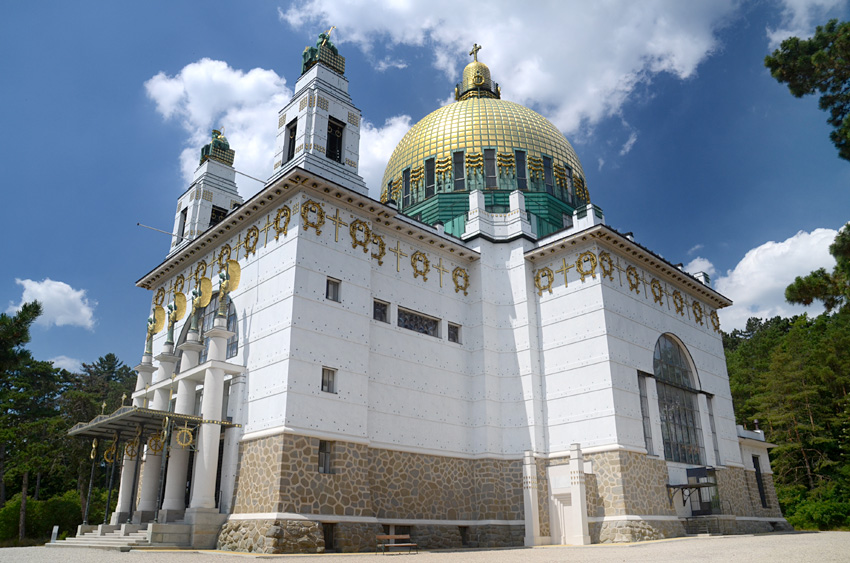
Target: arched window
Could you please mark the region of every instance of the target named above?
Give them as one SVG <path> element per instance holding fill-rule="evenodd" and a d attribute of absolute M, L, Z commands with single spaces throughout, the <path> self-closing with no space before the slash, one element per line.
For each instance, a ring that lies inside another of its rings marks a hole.
<path fill-rule="evenodd" d="M 656 343 L 653 366 L 658 396 L 665 460 L 702 465 L 705 459 L 697 396 L 697 386 L 685 348 L 667 335 L 662 335 Z"/>
<path fill-rule="evenodd" d="M 204 338 L 204 334 L 213 327 L 215 317 L 218 311 L 219 304 L 218 297 L 218 293 L 213 295 L 209 304 L 199 312 L 198 328 L 200 341 L 204 346 L 204 350 L 200 352 L 199 359 L 199 363 L 206 363 L 209 347 L 209 340 Z M 227 323 L 227 330 L 234 332 L 234 336 L 228 339 L 226 350 L 226 360 L 236 356 L 238 349 L 238 328 L 237 317 L 234 305 L 230 302 L 228 310 Z M 187 318 L 177 344 L 182 344 L 186 340 L 191 323 L 191 319 Z M 181 366 L 180 359 L 175 367 L 176 372 L 180 374 Z M 178 356 L 182 359 L 182 351 L 180 351 Z"/>

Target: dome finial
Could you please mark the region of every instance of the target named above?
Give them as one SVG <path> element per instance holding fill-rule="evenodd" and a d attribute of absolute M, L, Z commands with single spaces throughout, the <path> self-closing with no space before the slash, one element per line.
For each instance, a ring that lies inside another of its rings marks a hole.
<path fill-rule="evenodd" d="M 477 55 L 478 51 L 480 51 L 482 47 L 480 46 L 476 43 L 474 43 L 472 49 L 469 53 L 469 55 L 474 57 L 474 61 L 478 62 L 477 61 Z"/>

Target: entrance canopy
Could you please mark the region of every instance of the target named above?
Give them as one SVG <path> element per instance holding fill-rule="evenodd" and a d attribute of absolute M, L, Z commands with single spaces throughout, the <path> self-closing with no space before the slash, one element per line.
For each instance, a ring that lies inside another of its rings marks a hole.
<path fill-rule="evenodd" d="M 78 423 L 67 433 L 72 436 L 88 437 L 106 439 L 112 438 L 116 432 L 125 436 L 133 435 L 142 427 L 157 429 L 162 427 L 162 421 L 167 418 L 172 421 L 196 425 L 204 423 L 217 424 L 223 427 L 237 427 L 242 426 L 227 421 L 205 420 L 198 416 L 182 414 L 133 406 L 123 406 L 112 413 L 99 415 L 90 421 Z"/>

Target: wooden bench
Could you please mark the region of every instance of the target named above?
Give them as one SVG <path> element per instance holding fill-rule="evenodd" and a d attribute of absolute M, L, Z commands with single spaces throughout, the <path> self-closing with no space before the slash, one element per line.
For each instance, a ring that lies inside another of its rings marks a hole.
<path fill-rule="evenodd" d="M 385 555 L 390 550 L 396 548 L 407 548 L 409 554 L 415 549 L 418 555 L 418 544 L 410 542 L 410 534 L 402 534 L 390 535 L 382 534 L 380 535 L 376 535 L 376 555 L 379 550 Z M 397 540 L 402 540 L 404 543 L 393 543 Z"/>

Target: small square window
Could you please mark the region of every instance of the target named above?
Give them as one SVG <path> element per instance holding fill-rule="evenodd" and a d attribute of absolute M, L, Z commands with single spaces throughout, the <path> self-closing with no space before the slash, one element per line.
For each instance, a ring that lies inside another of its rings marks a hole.
<path fill-rule="evenodd" d="M 326 289 L 326 298 L 331 301 L 340 302 L 340 281 L 332 278 L 327 278 Z"/>
<path fill-rule="evenodd" d="M 331 474 L 331 468 L 332 442 L 323 440 L 319 440 L 318 465 L 318 473 Z"/>
<path fill-rule="evenodd" d="M 373 319 L 378 321 L 385 322 L 389 323 L 389 304 L 378 300 L 374 300 L 373 305 Z"/>
<path fill-rule="evenodd" d="M 321 390 L 325 392 L 332 393 L 336 393 L 336 383 L 335 385 L 336 370 L 331 368 L 323 367 L 322 370 L 322 377 Z"/>
<path fill-rule="evenodd" d="M 455 324 L 451 323 L 448 323 L 448 341 L 456 343 L 460 343 L 460 325 Z"/>

